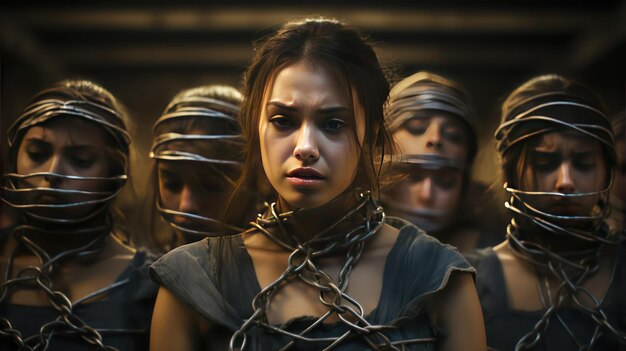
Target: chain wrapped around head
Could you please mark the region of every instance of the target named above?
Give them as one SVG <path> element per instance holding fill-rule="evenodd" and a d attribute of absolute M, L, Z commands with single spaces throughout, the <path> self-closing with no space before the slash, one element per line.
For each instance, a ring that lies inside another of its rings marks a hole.
<path fill-rule="evenodd" d="M 9 303 L 13 291 L 26 287 L 43 291 L 54 309 L 58 312 L 57 318 L 41 326 L 40 333 L 23 339 L 20 331 L 15 329 L 7 318 L 0 318 L 0 338 L 10 339 L 20 350 L 46 350 L 54 336 L 73 336 L 98 350 L 116 350 L 103 343 L 102 334 L 111 330 L 97 330 L 89 326 L 74 313 L 75 306 L 105 294 L 113 289 L 126 284 L 127 280 L 114 283 L 72 303 L 66 295 L 53 287 L 53 277 L 62 261 L 96 256 L 104 247 L 113 227 L 111 214 L 108 210 L 112 201 L 121 190 L 127 179 L 130 137 L 127 132 L 124 118 L 116 108 L 114 98 L 104 89 L 88 81 L 65 81 L 50 89 L 42 90 L 8 130 L 8 140 L 12 154 L 16 157 L 19 144 L 29 128 L 47 123 L 57 119 L 72 117 L 88 121 L 105 130 L 114 143 L 112 147 L 119 162 L 119 174 L 100 177 L 89 177 L 49 172 L 40 172 L 28 174 L 8 173 L 3 176 L 2 201 L 18 210 L 21 218 L 10 234 L 17 244 L 10 256 L 0 287 L 0 303 Z M 63 238 L 79 244 L 53 253 L 48 252 L 37 238 Z M 28 266 L 14 273 L 14 264 L 16 257 L 23 254 L 35 256 L 40 263 L 36 266 Z M 30 185 L 38 178 L 45 178 L 51 186 L 43 187 Z M 77 185 L 68 190 L 53 185 L 69 180 Z M 112 332 L 135 334 L 139 331 L 122 329 Z M 88 190 L 93 188 L 102 189 L 98 191 Z"/>
<path fill-rule="evenodd" d="M 408 176 L 428 172 L 455 172 L 464 173 L 465 167 L 455 158 L 446 156 L 439 154 L 430 153 L 428 154 L 402 155 L 400 159 L 391 161 L 385 161 L 386 177 L 392 179 L 396 182 Z M 446 219 L 451 218 L 451 214 L 456 211 L 456 208 L 445 210 L 426 208 L 418 208 L 405 204 L 400 201 L 393 199 L 387 192 L 381 193 L 381 199 L 388 211 L 394 215 L 407 219 L 416 225 L 429 233 L 436 232 L 444 228 L 448 224 Z"/>
<path fill-rule="evenodd" d="M 2 198 L 4 202 L 41 223 L 66 224 L 85 222 L 106 211 L 111 201 L 121 190 L 127 179 L 128 160 L 130 140 L 123 118 L 118 111 L 104 104 L 86 100 L 66 100 L 51 98 L 47 98 L 35 102 L 28 106 L 8 130 L 8 143 L 12 149 L 16 149 L 18 143 L 29 128 L 63 117 L 76 117 L 95 123 L 112 136 L 116 143 L 115 152 L 122 160 L 122 173 L 106 177 L 86 177 L 46 172 L 41 172 L 23 175 L 11 172 L 4 175 Z M 77 182 L 101 183 L 103 191 L 96 191 L 74 190 L 49 187 L 30 187 L 28 179 L 45 178 L 52 184 L 64 180 L 71 180 Z M 67 212 L 93 207 L 85 216 L 78 218 Z M 42 91 L 39 96 L 54 93 L 59 88 Z M 67 197 L 75 198 L 72 203 Z M 47 198 L 44 204 L 40 199 Z M 43 215 L 41 209 L 47 209 Z"/>
<path fill-rule="evenodd" d="M 559 315 L 560 309 L 570 304 L 586 312 L 597 325 L 590 340 L 580 341 L 570 331 L 569 336 L 585 349 L 591 349 L 602 334 L 607 332 L 615 337 L 620 343 L 626 343 L 626 334 L 612 326 L 601 306 L 605 297 L 598 298 L 582 285 L 600 268 L 600 256 L 609 248 L 619 251 L 618 245 L 624 239 L 610 232 L 604 221 L 608 215 L 607 200 L 613 177 L 611 172 L 605 188 L 598 191 L 579 193 L 569 193 L 538 191 L 525 191 L 505 182 L 504 187 L 511 197 L 504 205 L 514 214 L 507 230 L 507 239 L 509 246 L 517 257 L 530 263 L 537 268 L 539 293 L 546 311 L 532 329 L 517 342 L 516 350 L 532 349 L 541 339 L 551 322 L 560 324 L 569 331 L 569 327 Z M 521 101 L 508 114 L 495 133 L 497 148 L 503 158 L 518 144 L 546 133 L 572 130 L 598 141 L 610 156 L 613 152 L 613 137 L 608 120 L 602 111 L 561 91 L 537 94 Z M 562 199 L 599 198 L 596 208 L 589 214 L 565 215 L 542 210 L 532 205 L 537 198 L 556 197 Z M 583 248 L 568 252 L 558 251 L 523 236 L 520 229 L 531 231 L 538 229 L 546 235 L 562 236 L 564 240 L 576 240 L 589 243 Z M 560 282 L 556 294 L 552 296 L 548 282 L 549 277 Z M 581 296 L 589 297 L 594 306 L 590 307 L 581 302 Z M 614 276 L 619 258 L 615 257 L 611 278 Z M 535 228 L 520 227 L 520 222 L 535 226 Z M 609 287 L 614 281 L 610 278 Z"/>
<path fill-rule="evenodd" d="M 464 123 L 470 135 L 469 138 L 470 158 L 471 160 L 476 149 L 475 117 L 466 94 L 455 82 L 428 72 L 419 72 L 402 80 L 391 89 L 389 97 L 389 102 L 385 117 L 389 130 L 393 134 L 405 124 L 409 119 L 429 116 L 415 113 L 419 111 L 440 111 L 456 117 Z"/>
<path fill-rule="evenodd" d="M 360 193 L 358 204 L 344 216 L 303 243 L 295 236 L 286 230 L 285 225 L 295 212 L 278 213 L 275 202 L 267 205 L 269 218 L 259 214 L 257 221 L 251 223 L 252 227 L 289 252 L 288 267 L 280 277 L 259 292 L 252 301 L 253 313 L 231 337 L 229 350 L 246 350 L 249 330 L 254 327 L 283 336 L 290 340 L 280 350 L 286 350 L 298 343 L 318 345 L 320 349 L 330 350 L 349 340 L 360 338 L 373 350 L 397 350 L 411 344 L 435 342 L 434 338 L 391 341 L 384 335 L 383 331 L 395 327 L 370 324 L 365 318 L 365 311 L 360 304 L 346 293 L 352 268 L 359 261 L 366 240 L 376 233 L 385 222 L 385 213 L 368 192 Z M 328 308 L 327 312 L 311 323 L 308 327 L 298 334 L 287 331 L 280 327 L 270 324 L 267 317 L 267 311 L 276 293 L 289 279 L 296 279 L 319 290 L 319 301 Z M 316 258 L 345 249 L 346 259 L 341 268 L 337 282 L 317 266 Z M 306 336 L 333 316 L 337 317 L 340 323 L 345 324 L 349 330 L 340 336 L 321 338 Z M 355 216 L 362 216 L 363 220 L 354 227 L 336 234 L 328 235 L 339 226 L 349 220 L 354 220 Z M 271 228 L 277 229 L 280 237 L 272 233 Z"/>
<path fill-rule="evenodd" d="M 219 99 L 201 96 L 186 96 L 180 99 L 176 99 L 165 109 L 165 113 L 155 122 L 153 129 L 155 135 L 150 154 L 150 158 L 161 161 L 192 162 L 208 166 L 214 174 L 227 184 L 234 185 L 236 177 L 242 166 L 241 151 L 244 145 L 244 141 L 237 118 L 239 111 L 239 106 Z M 195 213 L 188 213 L 165 208 L 162 204 L 159 196 L 156 206 L 162 217 L 176 229 L 188 235 L 201 238 L 207 236 L 224 235 L 223 228 L 228 233 L 240 233 L 243 229 L 222 223 L 218 220 Z M 184 223 L 177 222 L 175 218 L 186 218 Z"/>
<path fill-rule="evenodd" d="M 505 182 L 504 187 L 511 197 L 505 206 L 517 216 L 525 218 L 545 231 L 558 235 L 565 235 L 592 242 L 598 242 L 614 243 L 615 240 L 596 235 L 608 214 L 607 198 L 613 179 L 613 175 L 610 171 L 609 180 L 604 188 L 598 191 L 581 193 L 567 193 L 536 191 L 524 191 Z M 539 94 L 519 104 L 526 107 L 528 103 L 534 103 L 533 107 L 522 110 L 514 109 L 509 117 L 498 128 L 495 133 L 497 148 L 503 158 L 512 147 L 531 138 L 550 132 L 569 130 L 573 130 L 600 142 L 605 148 L 609 154 L 614 155 L 613 137 L 608 120 L 603 112 L 589 105 L 579 102 L 566 100 L 561 92 Z M 531 205 L 531 199 L 542 197 L 557 197 L 561 199 L 599 197 L 598 209 L 589 215 L 561 215 L 542 211 Z M 591 224 L 592 230 L 573 229 L 584 222 Z"/>

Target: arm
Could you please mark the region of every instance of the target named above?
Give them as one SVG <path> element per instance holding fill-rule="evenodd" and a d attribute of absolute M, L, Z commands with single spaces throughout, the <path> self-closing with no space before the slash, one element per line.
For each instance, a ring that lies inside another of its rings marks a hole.
<path fill-rule="evenodd" d="M 434 320 L 448 331 L 448 336 L 440 342 L 437 349 L 442 351 L 463 350 L 478 350 L 483 351 L 487 349 L 483 317 L 481 308 L 474 282 L 469 274 L 461 274 L 453 273 L 448 284 L 444 289 L 441 295 L 435 299 L 433 312 L 435 316 Z"/>
<path fill-rule="evenodd" d="M 152 319 L 150 339 L 150 351 L 167 351 L 172 350 L 189 351 L 193 350 L 193 331 L 198 329 L 197 321 L 195 317 L 195 312 L 189 307 L 181 302 L 167 289 L 161 287 L 158 292 Z"/>

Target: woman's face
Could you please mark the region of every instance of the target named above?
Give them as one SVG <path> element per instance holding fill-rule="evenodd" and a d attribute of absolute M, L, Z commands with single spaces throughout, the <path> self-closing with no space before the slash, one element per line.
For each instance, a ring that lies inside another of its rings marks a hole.
<path fill-rule="evenodd" d="M 107 150 L 111 148 L 108 144 L 105 131 L 94 123 L 77 118 L 57 118 L 46 125 L 39 125 L 29 128 L 20 143 L 17 155 L 17 173 L 24 175 L 41 172 L 48 172 L 64 175 L 88 177 L 110 177 L 110 161 Z M 111 183 L 95 180 L 82 180 L 68 179 L 46 176 L 37 176 L 24 179 L 18 187 L 47 188 L 92 191 L 106 191 L 111 189 Z M 85 196 L 77 194 L 41 194 L 31 200 L 37 203 L 69 203 L 87 200 Z M 88 212 L 93 206 L 73 208 L 72 218 L 77 218 Z"/>
<path fill-rule="evenodd" d="M 410 207 L 411 208 L 424 210 L 418 224 L 427 228 L 441 228 L 451 221 L 456 212 L 455 211 L 461 199 L 462 187 L 462 172 L 459 170 L 421 170 L 414 172 L 394 186 L 391 193 L 393 200 Z M 438 216 L 433 215 L 429 217 L 428 213 L 439 213 Z"/>
<path fill-rule="evenodd" d="M 466 128 L 458 118 L 438 111 L 425 110 L 415 112 L 412 118 L 406 120 L 402 127 L 392 135 L 401 152 L 406 155 L 437 154 L 453 158 L 462 164 L 467 163 L 468 153 L 467 147 L 470 137 L 467 132 Z M 421 221 L 434 222 L 428 223 L 428 227 L 441 227 L 446 223 L 434 223 L 438 222 L 449 222 L 459 204 L 462 193 L 462 172 L 458 170 L 441 170 L 437 171 L 421 170 L 411 174 L 394 187 L 393 191 L 395 200 L 414 209 L 431 210 L 446 215 L 428 218 L 424 217 Z"/>
<path fill-rule="evenodd" d="M 231 178 L 236 178 L 235 170 L 228 172 L 228 166 L 217 166 L 190 161 L 176 161 L 158 160 L 158 178 L 159 194 L 162 207 L 175 211 L 199 215 L 205 217 L 220 220 L 234 185 L 226 179 L 221 173 L 234 173 L 232 174 L 223 174 Z M 188 228 L 201 231 L 211 229 L 204 227 L 194 228 L 193 223 L 186 223 L 188 219 L 180 216 L 175 218 L 176 223 Z"/>
<path fill-rule="evenodd" d="M 401 152 L 408 155 L 413 154 L 438 154 L 456 159 L 463 164 L 467 163 L 468 153 L 469 136 L 463 123 L 456 117 L 437 111 L 417 111 L 414 116 L 406 121 L 401 128 L 392 135 Z"/>
<path fill-rule="evenodd" d="M 318 207 L 337 197 L 351 185 L 356 175 L 360 149 L 357 145 L 357 139 L 361 144 L 365 134 L 364 113 L 359 104 L 352 105 L 349 88 L 329 72 L 304 62 L 298 62 L 281 70 L 276 74 L 273 84 L 266 93 L 259 122 L 259 134 L 262 163 L 266 176 L 281 198 L 294 208 L 309 208 Z M 357 132 L 357 137 L 354 136 L 353 127 Z M 356 102 L 359 98 L 354 96 Z"/>
<path fill-rule="evenodd" d="M 603 190 L 607 185 L 607 169 L 600 142 L 589 137 L 578 134 L 567 134 L 555 132 L 542 135 L 538 144 L 529 151 L 528 165 L 523 171 L 522 190 L 570 194 L 596 192 Z M 601 196 L 597 195 L 568 198 L 553 196 L 540 196 L 532 199 L 532 205 L 545 212 L 558 215 L 589 215 Z"/>

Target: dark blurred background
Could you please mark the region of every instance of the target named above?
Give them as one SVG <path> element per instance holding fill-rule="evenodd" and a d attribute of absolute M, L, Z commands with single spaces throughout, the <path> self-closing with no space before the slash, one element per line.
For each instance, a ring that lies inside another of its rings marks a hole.
<path fill-rule="evenodd" d="M 603 97 L 612 113 L 624 108 L 626 73 L 626 1 L 449 1 L 390 1 L 386 4 L 380 2 L 296 1 L 270 3 L 232 0 L 226 3 L 205 1 L 180 2 L 159 0 L 143 1 L 94 1 L 23 1 L 19 4 L 0 4 L 0 87 L 2 151 L 6 156 L 6 129 L 24 107 L 30 97 L 43 87 L 63 78 L 85 78 L 94 80 L 113 92 L 128 108 L 135 122 L 135 143 L 137 150 L 135 185 L 144 184 L 149 172 L 148 148 L 152 123 L 175 93 L 182 89 L 204 84 L 219 83 L 239 86 L 242 73 L 253 53 L 253 42 L 270 33 L 286 20 L 314 15 L 320 15 L 342 19 L 368 34 L 377 44 L 381 58 L 403 76 L 422 70 L 430 70 L 457 80 L 471 92 L 482 121 L 479 132 L 482 148 L 477 160 L 476 178 L 489 183 L 494 175 L 494 156 L 491 138 L 498 120 L 499 104 L 513 88 L 534 75 L 545 73 L 559 73 L 587 83 Z"/>

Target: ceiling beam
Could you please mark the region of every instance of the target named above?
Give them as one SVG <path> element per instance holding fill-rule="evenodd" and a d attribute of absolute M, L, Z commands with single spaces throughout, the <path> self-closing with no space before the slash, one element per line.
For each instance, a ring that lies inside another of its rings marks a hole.
<path fill-rule="evenodd" d="M 570 54 L 568 55 L 569 59 L 566 67 L 571 71 L 579 71 L 587 67 L 605 55 L 612 49 L 626 41 L 626 2 L 623 2 L 620 8 L 609 16 L 603 21 L 587 28 L 587 30 L 582 34 L 573 47 Z"/>
<path fill-rule="evenodd" d="M 42 47 L 36 39 L 20 26 L 16 25 L 14 21 L 7 20 L 5 21 L 0 21 L 0 52 L 9 53 L 8 57 L 12 57 L 18 60 L 21 64 L 25 64 L 32 67 L 47 80 L 54 80 L 58 79 L 64 75 L 65 70 L 61 64 Z"/>
<path fill-rule="evenodd" d="M 472 11 L 460 10 L 422 9 L 375 9 L 364 7 L 324 7 L 304 9 L 297 7 L 255 8 L 236 7 L 232 8 L 213 8 L 209 9 L 181 8 L 145 9 L 139 8 L 75 9 L 51 10 L 4 10 L 0 20 L 11 19 L 26 26 L 35 28 L 127 30 L 214 31 L 249 30 L 254 31 L 279 25 L 290 19 L 318 15 L 345 20 L 361 30 L 374 31 L 403 31 L 446 32 L 492 32 L 557 33 L 577 31 L 601 20 L 607 13 L 576 10 L 487 10 L 483 9 Z"/>
<path fill-rule="evenodd" d="M 109 47 L 69 47 L 57 48 L 53 54 L 61 61 L 71 66 L 158 66 L 245 66 L 251 62 L 253 51 L 251 44 L 207 45 L 190 44 L 180 45 L 147 45 Z M 559 61 L 559 51 L 548 48 L 540 48 L 515 45 L 494 47 L 490 46 L 475 46 L 462 48 L 449 46 L 410 44 L 401 45 L 381 45 L 376 49 L 379 55 L 384 61 L 402 65 L 445 65 L 449 64 L 462 65 L 486 65 L 507 67 L 512 66 L 532 66 Z M 536 60 L 539 56 L 543 60 Z"/>

